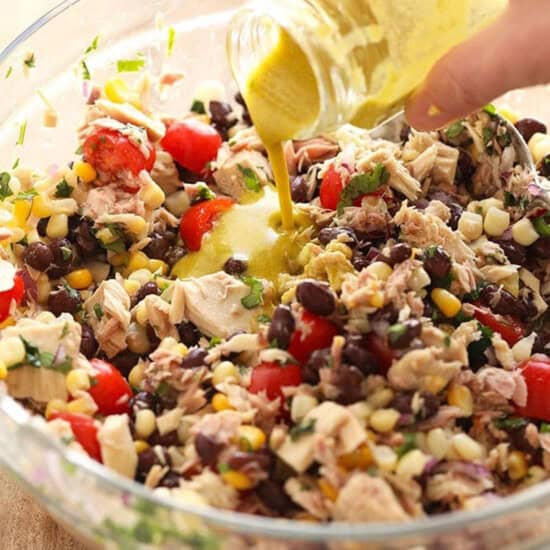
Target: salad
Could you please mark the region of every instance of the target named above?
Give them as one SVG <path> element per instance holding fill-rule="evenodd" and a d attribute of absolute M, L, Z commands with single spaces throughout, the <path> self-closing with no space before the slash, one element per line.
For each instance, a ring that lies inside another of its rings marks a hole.
<path fill-rule="evenodd" d="M 197 101 L 177 120 L 152 111 L 145 96 L 118 77 L 91 91 L 79 135 L 80 151 L 66 166 L 44 174 L 18 167 L 0 175 L 0 377 L 12 397 L 44 419 L 44 429 L 62 444 L 156 491 L 187 502 L 252 514 L 320 522 L 405 521 L 450 511 L 475 509 L 547 479 L 550 472 L 550 327 L 546 321 L 550 251 L 550 216 L 529 170 L 518 163 L 509 127 L 492 106 L 439 132 L 422 134 L 404 126 L 399 143 L 371 138 L 368 133 L 348 125 L 328 135 L 285 145 L 295 207 L 295 229 L 273 264 L 274 247 L 282 232 L 268 207 L 256 236 L 227 221 L 275 197 L 270 166 L 241 96 L 233 102 Z M 533 119 L 515 123 L 537 158 L 542 178 L 548 170 L 546 127 Z M 237 244 L 260 239 L 261 253 L 253 262 Z"/>

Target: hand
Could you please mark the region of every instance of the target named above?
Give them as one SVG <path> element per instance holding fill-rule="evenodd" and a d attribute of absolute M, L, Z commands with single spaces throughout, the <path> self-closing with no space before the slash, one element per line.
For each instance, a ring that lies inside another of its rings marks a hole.
<path fill-rule="evenodd" d="M 506 92 L 518 88 L 550 82 L 550 2 L 546 0 L 510 0 L 509 8 L 497 21 L 467 41 L 455 47 L 434 66 L 424 83 L 410 99 L 406 108 L 407 117 L 412 126 L 420 130 L 433 130 L 441 127 L 452 121 L 463 117 L 480 108 Z"/>

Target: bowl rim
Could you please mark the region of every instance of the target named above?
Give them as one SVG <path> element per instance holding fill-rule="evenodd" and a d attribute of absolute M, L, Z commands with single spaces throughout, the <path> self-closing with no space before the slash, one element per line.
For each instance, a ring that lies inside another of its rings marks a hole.
<path fill-rule="evenodd" d="M 285 519 L 263 517 L 217 509 L 212 507 L 198 508 L 155 493 L 141 484 L 123 477 L 79 452 L 64 447 L 41 429 L 40 424 L 32 420 L 33 416 L 3 390 L 0 382 L 0 410 L 21 430 L 29 433 L 40 447 L 56 452 L 64 460 L 111 489 L 133 496 L 169 511 L 179 512 L 200 518 L 212 526 L 244 534 L 318 542 L 341 540 L 360 541 L 389 540 L 408 537 L 434 535 L 470 529 L 477 525 L 550 502 L 550 479 L 544 482 L 508 497 L 503 498 L 479 510 L 452 512 L 402 523 L 390 522 L 378 522 L 359 524 L 336 522 L 322 525 Z M 0 65 L 4 63 L 22 44 L 49 22 L 82 0 L 62 0 L 13 39 L 0 53 Z M 46 507 L 57 508 L 55 500 L 43 493 L 0 456 L 0 463 L 16 477 L 18 482 Z"/>

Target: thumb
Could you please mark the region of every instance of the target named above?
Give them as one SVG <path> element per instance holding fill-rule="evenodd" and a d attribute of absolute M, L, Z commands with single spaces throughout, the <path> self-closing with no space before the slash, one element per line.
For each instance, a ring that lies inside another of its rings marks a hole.
<path fill-rule="evenodd" d="M 550 12 L 547 0 L 511 0 L 508 11 L 497 21 L 467 41 L 455 47 L 434 66 L 423 85 L 411 97 L 406 108 L 406 115 L 411 125 L 420 130 L 431 130 L 439 128 L 452 121 L 464 117 L 512 89 L 550 82 Z"/>

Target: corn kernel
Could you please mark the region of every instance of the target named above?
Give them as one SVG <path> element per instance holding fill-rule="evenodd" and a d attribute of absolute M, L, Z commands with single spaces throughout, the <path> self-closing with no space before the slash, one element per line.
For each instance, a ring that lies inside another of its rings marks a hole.
<path fill-rule="evenodd" d="M 32 201 L 24 199 L 26 200 L 16 200 L 14 203 L 13 212 L 13 216 L 15 220 L 19 227 L 25 227 L 27 220 L 30 216 L 32 205 Z"/>
<path fill-rule="evenodd" d="M 429 431 L 426 439 L 428 450 L 433 456 L 439 460 L 442 460 L 446 456 L 450 446 L 451 446 L 451 442 L 442 428 L 436 428 Z"/>
<path fill-rule="evenodd" d="M 424 377 L 422 385 L 422 389 L 433 394 L 437 394 L 441 391 L 446 387 L 448 383 L 447 379 L 440 375 L 429 375 Z"/>
<path fill-rule="evenodd" d="M 373 407 L 368 402 L 364 401 L 360 401 L 348 406 L 348 409 L 359 422 L 364 426 L 366 426 L 369 418 L 373 411 Z"/>
<path fill-rule="evenodd" d="M 253 483 L 249 477 L 243 473 L 238 471 L 231 470 L 221 473 L 221 478 L 229 485 L 240 491 L 244 491 L 253 487 Z"/>
<path fill-rule="evenodd" d="M 514 110 L 507 106 L 499 106 L 497 110 L 499 115 L 501 116 L 507 120 L 512 124 L 516 124 L 520 118 L 517 112 L 514 111 Z"/>
<path fill-rule="evenodd" d="M 128 263 L 126 270 L 129 275 L 139 269 L 147 269 L 149 266 L 149 259 L 143 252 L 139 251 L 131 254 L 130 255 Z"/>
<path fill-rule="evenodd" d="M 469 388 L 463 385 L 453 384 L 449 390 L 447 397 L 448 404 L 459 408 L 463 411 L 464 415 L 468 417 L 473 414 L 473 397 Z"/>
<path fill-rule="evenodd" d="M 73 169 L 75 174 L 82 182 L 86 183 L 90 183 L 97 179 L 97 173 L 94 167 L 90 164 L 86 162 L 78 161 L 74 163 Z"/>
<path fill-rule="evenodd" d="M 0 361 L 0 381 L 6 379 L 8 374 L 8 370 L 6 364 L 2 361 Z"/>
<path fill-rule="evenodd" d="M 291 418 L 294 423 L 300 423 L 309 412 L 315 408 L 318 404 L 318 400 L 313 396 L 308 395 L 304 394 L 300 394 L 293 397 L 291 404 Z"/>
<path fill-rule="evenodd" d="M 125 222 L 125 226 L 128 232 L 133 235 L 139 237 L 143 238 L 146 236 L 147 228 L 147 222 L 140 216 L 135 215 L 131 215 Z"/>
<path fill-rule="evenodd" d="M 458 229 L 467 240 L 471 242 L 481 237 L 483 230 L 483 219 L 481 215 L 473 212 L 466 211 L 461 214 L 458 224 Z"/>
<path fill-rule="evenodd" d="M 466 434 L 460 433 L 453 436 L 452 441 L 453 449 L 457 452 L 459 456 L 465 460 L 480 460 L 483 456 L 483 447 L 476 441 Z"/>
<path fill-rule="evenodd" d="M 140 440 L 136 440 L 135 442 L 134 440 L 134 446 L 137 454 L 139 454 L 146 450 L 150 448 L 150 445 L 145 441 Z"/>
<path fill-rule="evenodd" d="M 67 404 L 67 411 L 71 413 L 82 414 L 89 416 L 93 416 L 98 408 L 96 407 L 92 407 L 90 403 L 87 399 L 83 398 L 79 398 L 71 401 Z"/>
<path fill-rule="evenodd" d="M 375 308 L 379 309 L 383 307 L 385 303 L 384 294 L 383 292 L 378 291 L 373 294 L 370 300 L 370 305 Z"/>
<path fill-rule="evenodd" d="M 153 273 L 157 273 L 164 276 L 168 274 L 169 268 L 168 264 L 165 262 L 161 260 L 155 259 L 151 259 L 149 263 L 149 271 Z"/>
<path fill-rule="evenodd" d="M 189 351 L 188 347 L 184 344 L 182 343 L 178 343 L 175 347 L 174 349 L 175 353 L 179 354 L 181 357 L 185 357 L 188 353 Z"/>
<path fill-rule="evenodd" d="M 486 234 L 493 237 L 500 237 L 508 228 L 510 224 L 510 213 L 495 207 L 491 207 L 486 214 L 484 221 L 484 229 Z"/>
<path fill-rule="evenodd" d="M 385 387 L 377 390 L 373 394 L 369 395 L 367 400 L 369 405 L 374 409 L 382 409 L 388 406 L 392 400 L 394 396 L 394 391 L 390 388 Z"/>
<path fill-rule="evenodd" d="M 357 469 L 366 469 L 374 464 L 374 459 L 373 454 L 370 448 L 367 444 L 363 444 L 355 450 L 339 457 L 338 464 L 343 468 L 349 471 Z"/>
<path fill-rule="evenodd" d="M 90 379 L 86 370 L 82 369 L 74 369 L 68 373 L 65 380 L 67 389 L 70 394 L 74 396 L 80 391 L 86 391 L 90 389 L 91 385 Z"/>
<path fill-rule="evenodd" d="M 51 399 L 47 404 L 45 411 L 45 415 L 46 419 L 50 419 L 54 413 L 65 412 L 67 411 L 67 403 L 60 399 Z"/>
<path fill-rule="evenodd" d="M 149 181 L 148 184 L 143 186 L 139 194 L 141 199 L 144 203 L 146 207 L 152 210 L 160 207 L 164 203 L 165 199 L 165 194 L 163 190 L 155 183 L 153 181 Z"/>
<path fill-rule="evenodd" d="M 241 425 L 238 430 L 239 447 L 244 451 L 256 451 L 262 448 L 266 442 L 266 434 L 260 429 L 255 426 L 249 425 Z"/>
<path fill-rule="evenodd" d="M 508 475 L 511 480 L 516 481 L 523 479 L 527 475 L 528 471 L 528 464 L 524 453 L 519 451 L 512 451 L 508 456 Z"/>
<path fill-rule="evenodd" d="M 538 240 L 540 236 L 534 227 L 532 222 L 528 218 L 524 218 L 516 222 L 512 227 L 512 236 L 515 241 L 519 244 L 523 246 L 529 246 L 533 244 Z"/>
<path fill-rule="evenodd" d="M 454 317 L 461 311 L 462 305 L 461 301 L 448 290 L 439 288 L 432 289 L 431 295 L 432 299 L 441 312 L 447 317 L 450 318 Z"/>
<path fill-rule="evenodd" d="M 127 265 L 129 257 L 127 253 L 122 253 L 118 254 L 111 254 L 108 256 L 108 260 L 111 265 L 115 267 L 121 267 Z"/>
<path fill-rule="evenodd" d="M 133 281 L 137 281 L 141 286 L 153 280 L 153 275 L 148 267 L 143 269 L 139 269 L 135 271 L 129 275 L 128 279 Z"/>
<path fill-rule="evenodd" d="M 13 366 L 24 362 L 26 358 L 26 353 L 24 345 L 21 338 L 13 336 L 0 340 L 0 361 L 2 361 L 8 369 Z"/>
<path fill-rule="evenodd" d="M 93 276 L 89 269 L 82 269 L 76 270 L 66 275 L 65 278 L 68 284 L 75 289 L 79 290 L 83 290 L 89 288 L 93 283 Z"/>
<path fill-rule="evenodd" d="M 550 152 L 550 138 L 546 135 L 543 134 L 541 138 L 536 141 L 532 138 L 529 143 L 529 149 L 531 150 L 533 158 L 534 158 L 535 164 L 539 164 Z M 536 137 L 539 134 L 535 134 Z"/>
<path fill-rule="evenodd" d="M 319 488 L 324 497 L 333 502 L 336 502 L 338 495 L 338 491 L 330 482 L 325 479 L 319 479 L 318 484 Z"/>
<path fill-rule="evenodd" d="M 140 388 L 142 382 L 144 377 L 144 368 L 145 370 L 144 364 L 138 363 L 130 372 L 128 376 L 128 380 L 131 386 L 135 388 Z"/>
<path fill-rule="evenodd" d="M 141 286 L 139 281 L 130 279 L 125 279 L 123 283 L 124 288 L 128 295 L 132 296 L 137 293 Z"/>
<path fill-rule="evenodd" d="M 397 410 L 393 409 L 380 409 L 373 412 L 370 417 L 369 421 L 369 425 L 375 430 L 380 433 L 387 433 L 392 431 L 395 427 L 401 415 Z"/>
<path fill-rule="evenodd" d="M 56 214 L 50 218 L 46 227 L 46 233 L 48 237 L 54 239 L 63 238 L 67 236 L 69 228 L 68 221 L 68 216 L 65 214 Z"/>
<path fill-rule="evenodd" d="M 147 409 L 143 409 L 138 411 L 135 418 L 135 431 L 137 436 L 142 439 L 147 439 L 155 431 L 156 427 L 156 416 L 151 410 Z"/>
<path fill-rule="evenodd" d="M 504 204 L 502 200 L 493 197 L 479 201 L 479 207 L 481 208 L 481 212 L 484 217 L 488 214 L 489 210 L 493 207 L 500 210 L 504 210 Z"/>
<path fill-rule="evenodd" d="M 38 218 L 47 218 L 53 215 L 54 213 L 50 204 L 39 194 L 32 199 L 32 204 L 31 211 L 32 215 Z"/>
<path fill-rule="evenodd" d="M 383 262 L 378 261 L 374 262 L 367 267 L 365 271 L 369 274 L 377 278 L 382 281 L 387 281 L 393 272 L 393 269 L 387 264 Z"/>
<path fill-rule="evenodd" d="M 124 103 L 129 103 L 138 109 L 142 108 L 141 102 L 137 93 L 129 87 L 127 83 L 122 78 L 117 76 L 118 77 L 113 77 L 107 80 L 104 87 L 105 96 L 112 102 L 121 104 Z"/>
<path fill-rule="evenodd" d="M 396 468 L 398 458 L 396 454 L 391 447 L 383 445 L 376 445 L 373 449 L 373 455 L 376 465 L 382 470 L 388 472 L 392 471 Z"/>
<path fill-rule="evenodd" d="M 240 378 L 238 369 L 232 362 L 228 361 L 223 361 L 216 366 L 213 373 L 212 384 L 215 386 L 222 383 L 227 382 L 238 383 Z"/>
<path fill-rule="evenodd" d="M 214 410 L 218 412 L 225 410 L 234 410 L 234 407 L 230 403 L 226 395 L 218 393 L 213 396 L 211 404 Z"/>
<path fill-rule="evenodd" d="M 136 307 L 134 311 L 135 318 L 137 323 L 143 327 L 146 327 L 149 321 L 146 304 L 142 300 Z"/>
<path fill-rule="evenodd" d="M 412 479 L 412 478 L 421 475 L 428 460 L 428 456 L 418 449 L 414 449 L 402 456 L 397 465 L 396 470 L 396 474 L 404 478 Z"/>

